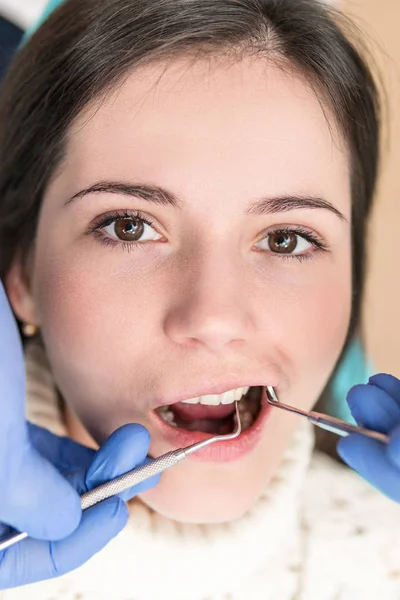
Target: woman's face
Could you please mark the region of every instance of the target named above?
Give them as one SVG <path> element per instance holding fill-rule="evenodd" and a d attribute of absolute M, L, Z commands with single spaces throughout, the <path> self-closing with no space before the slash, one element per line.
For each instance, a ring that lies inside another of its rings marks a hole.
<path fill-rule="evenodd" d="M 250 385 L 274 385 L 282 401 L 308 410 L 315 403 L 340 354 L 348 329 L 351 304 L 351 276 L 350 197 L 348 155 L 331 118 L 329 126 L 318 98 L 303 80 L 264 61 L 247 59 L 230 65 L 222 61 L 180 61 L 150 66 L 133 73 L 117 91 L 86 111 L 70 130 L 66 158 L 45 193 L 34 256 L 32 295 L 36 321 L 41 330 L 58 387 L 69 409 L 99 444 L 118 427 L 129 422 L 140 422 L 151 432 L 151 456 L 157 456 L 197 438 L 197 434 L 163 424 L 153 410 L 162 404 Z M 275 473 L 298 419 L 271 407 L 259 419 L 257 432 L 189 459 L 164 474 L 160 484 L 141 498 L 158 512 L 181 521 L 210 522 L 226 521 L 241 515 L 257 499 Z"/>

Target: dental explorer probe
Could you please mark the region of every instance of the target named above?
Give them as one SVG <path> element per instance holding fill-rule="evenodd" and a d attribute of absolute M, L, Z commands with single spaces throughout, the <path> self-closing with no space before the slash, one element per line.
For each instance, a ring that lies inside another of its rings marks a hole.
<path fill-rule="evenodd" d="M 276 394 L 274 388 L 270 386 L 266 386 L 266 390 L 267 402 L 271 405 L 301 416 L 304 416 L 314 425 L 343 437 L 350 435 L 352 433 L 358 433 L 384 443 L 389 443 L 389 436 L 373 430 L 354 425 L 340 419 L 314 411 L 308 412 L 302 410 L 298 408 L 281 403 Z"/>
<path fill-rule="evenodd" d="M 106 499 L 122 492 L 154 476 L 163 472 L 172 467 L 190 455 L 218 441 L 222 442 L 231 440 L 237 438 L 240 434 L 242 429 L 238 405 L 238 401 L 235 401 L 236 428 L 231 434 L 217 435 L 187 447 L 171 451 L 157 458 L 152 460 L 146 464 L 136 468 L 81 495 L 81 506 L 83 511 Z M 20 533 L 14 531 L 11 535 L 0 541 L 0 552 L 27 538 L 28 534 L 26 532 Z"/>

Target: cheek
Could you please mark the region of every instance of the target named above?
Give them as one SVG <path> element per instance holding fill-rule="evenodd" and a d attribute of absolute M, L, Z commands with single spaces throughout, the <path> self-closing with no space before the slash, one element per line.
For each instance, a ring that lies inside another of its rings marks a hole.
<path fill-rule="evenodd" d="M 340 272 L 322 273 L 313 281 L 292 290 L 290 301 L 281 320 L 285 323 L 285 335 L 284 350 L 292 381 L 296 381 L 295 397 L 288 399 L 288 403 L 295 404 L 309 410 L 321 393 L 340 355 L 347 335 L 351 313 L 351 263 L 347 260 Z"/>
<path fill-rule="evenodd" d="M 37 278 L 37 303 L 40 309 L 40 318 L 43 337 L 58 386 L 62 394 L 85 422 L 93 424 L 93 419 L 106 420 L 115 412 L 116 402 L 121 409 L 129 401 L 133 383 L 136 379 L 134 374 L 140 372 L 142 381 L 146 382 L 148 378 L 143 365 L 152 364 L 148 357 L 148 341 L 155 338 L 150 330 L 156 317 L 147 299 L 154 297 L 145 286 L 136 286 L 132 276 L 111 275 L 109 270 L 97 260 L 93 264 L 85 257 L 68 260 L 55 260 L 53 255 L 53 259 L 38 261 Z"/>
<path fill-rule="evenodd" d="M 43 336 L 57 382 L 64 395 L 74 403 L 75 396 L 87 391 L 87 404 L 98 395 L 100 391 L 96 382 L 102 381 L 103 391 L 108 387 L 105 375 L 114 369 L 113 360 L 119 361 L 118 350 L 116 345 L 108 352 L 116 338 L 109 336 L 110 330 L 117 328 L 117 315 L 110 310 L 116 298 L 111 298 L 104 280 L 93 277 L 91 271 L 73 262 L 69 265 L 65 265 L 61 262 L 54 266 L 43 265 L 43 278 L 38 281 L 41 328 Z"/>
<path fill-rule="evenodd" d="M 351 310 L 351 290 L 350 277 L 345 277 L 335 280 L 324 279 L 318 284 L 308 290 L 306 294 L 293 303 L 293 317 L 296 321 L 295 327 L 299 350 L 306 348 L 312 353 L 330 353 L 337 345 L 347 333 Z"/>
<path fill-rule="evenodd" d="M 92 350 L 96 347 L 93 343 L 102 341 L 102 323 L 112 324 L 111 313 L 111 298 L 107 298 L 107 287 L 103 281 L 94 278 L 87 268 L 81 269 L 75 264 L 70 267 L 60 264 L 53 269 L 44 266 L 45 277 L 40 280 L 38 287 L 40 291 L 39 304 L 41 313 L 40 317 L 44 334 L 55 345 L 59 343 L 73 351 L 79 347 L 81 353 L 86 354 L 85 349 L 89 341 Z"/>
<path fill-rule="evenodd" d="M 151 322 L 143 316 L 153 315 L 149 301 L 154 296 L 143 278 L 132 269 L 129 273 L 117 272 L 114 263 L 111 265 L 96 255 L 92 257 L 83 251 L 76 255 L 65 253 L 65 257 L 47 259 L 46 256 L 38 260 L 37 295 L 40 317 L 44 332 L 54 345 L 61 344 L 68 347 L 70 353 L 77 351 L 89 361 L 91 356 L 96 356 L 96 361 L 104 359 L 110 364 L 114 357 L 120 356 L 128 343 L 134 354 L 135 347 L 140 347 L 139 340 L 143 342 L 144 326 Z"/>

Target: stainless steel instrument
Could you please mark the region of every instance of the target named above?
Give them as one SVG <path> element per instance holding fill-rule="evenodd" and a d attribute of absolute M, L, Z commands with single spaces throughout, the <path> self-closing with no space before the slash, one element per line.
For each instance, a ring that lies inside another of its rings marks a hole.
<path fill-rule="evenodd" d="M 314 425 L 343 437 L 347 436 L 352 433 L 358 433 L 384 443 L 388 443 L 389 437 L 386 435 L 379 432 L 354 425 L 340 419 L 320 413 L 315 411 L 307 412 L 295 407 L 281 403 L 278 398 L 273 387 L 267 385 L 266 390 L 267 400 L 269 404 L 276 407 L 301 416 L 305 417 Z"/>

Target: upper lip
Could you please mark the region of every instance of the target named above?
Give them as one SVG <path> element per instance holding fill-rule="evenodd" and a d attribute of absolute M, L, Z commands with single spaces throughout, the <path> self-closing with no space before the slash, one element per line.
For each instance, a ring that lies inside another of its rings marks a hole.
<path fill-rule="evenodd" d="M 209 383 L 205 386 L 204 383 L 197 386 L 188 386 L 184 391 L 171 395 L 167 395 L 157 399 L 154 408 L 157 408 L 161 406 L 171 405 L 192 398 L 213 394 L 218 395 L 228 391 L 243 387 L 267 386 L 277 387 L 272 378 L 267 379 L 263 378 L 251 379 L 243 377 L 239 381 L 239 379 L 221 382 Z"/>

